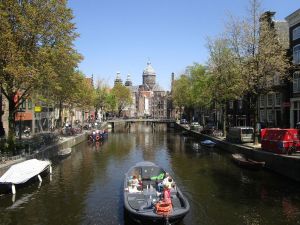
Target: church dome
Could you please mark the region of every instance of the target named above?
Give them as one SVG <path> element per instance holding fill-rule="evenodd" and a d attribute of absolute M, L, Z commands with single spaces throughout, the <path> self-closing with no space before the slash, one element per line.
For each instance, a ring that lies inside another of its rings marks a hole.
<path fill-rule="evenodd" d="M 155 76 L 156 74 L 153 68 L 154 67 L 152 67 L 150 62 L 148 62 L 146 67 L 143 71 L 143 75 L 145 76 L 146 74 L 146 76 L 149 75 Z"/>
<path fill-rule="evenodd" d="M 116 78 L 114 82 L 114 85 L 119 84 L 117 83 L 122 84 L 123 84 L 122 79 L 120 77 L 120 72 L 117 72 Z"/>

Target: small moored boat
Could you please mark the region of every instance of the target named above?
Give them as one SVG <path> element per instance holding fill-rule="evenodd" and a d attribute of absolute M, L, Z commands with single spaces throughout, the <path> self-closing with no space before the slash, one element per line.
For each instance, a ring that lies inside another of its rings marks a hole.
<path fill-rule="evenodd" d="M 247 168 L 248 169 L 252 169 L 256 170 L 260 169 L 265 166 L 265 162 L 258 161 L 252 160 L 248 158 L 247 159 L 244 155 L 236 153 L 237 154 L 232 154 L 232 158 L 235 163 L 241 167 Z"/>
<path fill-rule="evenodd" d="M 208 147 L 215 147 L 216 143 L 210 140 L 203 140 L 205 141 L 201 141 L 201 145 Z"/>
<path fill-rule="evenodd" d="M 59 150 L 58 153 L 58 157 L 61 158 L 65 158 L 69 156 L 70 154 L 71 156 L 72 150 L 71 148 L 64 148 L 66 149 Z"/>
<path fill-rule="evenodd" d="M 40 182 L 43 181 L 41 177 L 43 173 L 47 171 L 49 168 L 49 172 L 52 173 L 52 171 L 51 162 L 47 160 L 45 161 L 35 159 L 31 159 L 11 166 L 0 178 L 0 184 L 1 190 L 5 191 L 9 190 L 10 187 L 13 194 L 16 194 L 16 190 L 15 185 L 19 185 L 27 183 L 30 180 L 36 177 L 38 178 Z"/>
<path fill-rule="evenodd" d="M 190 207 L 189 203 L 180 190 L 176 185 L 169 189 L 165 189 L 163 193 L 167 190 L 169 194 L 169 202 L 165 201 L 166 197 L 162 198 L 162 194 L 160 188 L 161 181 L 163 180 L 166 173 L 162 168 L 151 162 L 145 161 L 146 162 L 141 162 L 130 168 L 128 172 L 125 174 L 124 185 L 124 203 L 125 213 L 135 221 L 141 224 L 172 224 L 181 221 L 189 211 Z M 134 176 L 139 177 L 140 182 L 137 186 L 133 186 L 131 182 L 131 177 Z"/>

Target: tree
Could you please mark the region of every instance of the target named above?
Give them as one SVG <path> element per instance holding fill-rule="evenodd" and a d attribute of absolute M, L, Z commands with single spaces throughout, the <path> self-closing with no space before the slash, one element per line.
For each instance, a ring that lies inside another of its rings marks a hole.
<path fill-rule="evenodd" d="M 182 116 L 182 109 L 185 109 L 191 106 L 192 99 L 191 98 L 191 84 L 190 80 L 188 76 L 184 74 L 182 74 L 179 78 L 179 79 L 174 80 L 174 82 L 172 96 L 174 103 L 175 106 L 179 107 L 180 111 L 180 119 Z"/>
<path fill-rule="evenodd" d="M 109 92 L 105 97 L 105 108 L 107 112 L 111 112 L 115 113 L 113 112 L 117 111 L 117 101 L 116 97 L 113 93 Z"/>
<path fill-rule="evenodd" d="M 194 62 L 193 66 L 188 67 L 188 70 L 191 77 L 191 84 L 192 84 L 191 88 L 193 99 L 193 107 L 196 108 L 200 108 L 202 111 L 202 117 L 203 115 L 202 121 L 204 124 L 204 111 L 211 105 L 212 101 L 212 96 L 209 79 L 210 81 L 210 78 L 207 72 L 207 68 L 202 65 L 195 63 Z"/>
<path fill-rule="evenodd" d="M 114 87 L 113 86 L 112 93 L 115 97 L 117 103 L 118 115 L 120 116 L 122 111 L 129 105 L 132 104 L 132 99 L 130 90 L 125 86 L 121 84 L 117 83 Z"/>
<path fill-rule="evenodd" d="M 96 110 L 96 115 L 98 114 L 98 110 L 100 110 L 102 112 L 107 108 L 108 94 L 109 94 L 108 90 L 108 86 L 102 81 L 99 81 L 96 86 L 95 90 L 94 91 L 94 106 Z"/>
<path fill-rule="evenodd" d="M 185 111 L 191 118 L 193 112 L 196 107 L 207 107 L 210 103 L 210 95 L 207 82 L 208 78 L 205 73 L 205 67 L 199 64 L 195 63 L 191 66 L 187 66 L 185 74 L 182 74 L 179 78 L 174 81 L 172 96 L 175 106 L 179 107 L 180 111 L 180 118 L 182 115 L 181 111 L 183 107 Z"/>
<path fill-rule="evenodd" d="M 278 76 L 282 79 L 287 78 L 288 74 L 287 72 L 289 65 L 286 51 L 279 41 L 277 32 L 274 26 L 274 22 L 272 19 L 275 13 L 269 12 L 261 13 L 260 6 L 260 1 L 256 0 L 250 0 L 250 6 L 248 18 L 241 20 L 232 18 L 227 27 L 227 35 L 234 53 L 239 62 L 244 85 L 246 88 L 244 94 L 249 96 L 249 102 L 252 114 L 253 114 L 253 123 L 255 134 L 254 143 L 258 143 L 258 131 L 256 125 L 258 121 L 258 105 L 257 103 L 259 95 L 267 93 L 273 89 L 272 82 L 274 76 Z"/>
<path fill-rule="evenodd" d="M 1 91 L 8 100 L 9 106 L 9 128 L 8 137 L 10 149 L 14 149 L 15 119 L 15 114 L 20 104 L 31 95 L 33 91 L 39 89 L 45 80 L 51 81 L 60 74 L 59 64 L 68 64 L 69 60 L 63 61 L 60 59 L 69 59 L 69 55 L 76 55 L 74 64 L 68 65 L 71 67 L 78 62 L 79 58 L 72 46 L 72 41 L 76 38 L 75 27 L 71 21 L 73 17 L 71 10 L 67 6 L 67 2 L 63 0 L 42 1 L 38 0 L 24 1 L 7 0 L 0 3 L 0 77 Z M 55 56 L 60 56 L 56 60 L 57 64 L 54 66 Z"/>
<path fill-rule="evenodd" d="M 209 40 L 208 45 L 208 49 L 210 54 L 209 63 L 210 84 L 209 86 L 211 90 L 211 95 L 213 102 L 220 106 L 223 112 L 223 135 L 226 135 L 227 117 L 227 109 L 226 105 L 229 100 L 234 100 L 240 98 L 245 88 L 243 85 L 242 78 L 240 73 L 239 66 L 233 51 L 229 47 L 228 41 L 223 38 L 217 38 L 214 40 Z"/>

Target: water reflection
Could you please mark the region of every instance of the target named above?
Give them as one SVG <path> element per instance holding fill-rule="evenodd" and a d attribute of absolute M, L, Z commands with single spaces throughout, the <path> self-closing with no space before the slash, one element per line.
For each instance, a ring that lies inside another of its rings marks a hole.
<path fill-rule="evenodd" d="M 300 185 L 268 171 L 252 171 L 244 170 L 234 165 L 229 154 L 218 149 L 206 149 L 199 144 L 201 140 L 184 135 L 164 125 L 155 125 L 144 123 L 133 123 L 120 127 L 115 127 L 114 132 L 110 133 L 108 139 L 98 144 L 83 143 L 75 147 L 71 156 L 62 161 L 54 161 L 52 180 L 44 179 L 42 185 L 39 190 L 35 184 L 17 191 L 15 203 L 12 203 L 11 195 L 0 196 L 0 224 L 22 225 L 83 224 L 92 224 L 133 225 L 132 221 L 124 219 L 122 186 L 124 173 L 134 164 L 142 160 L 152 161 L 171 173 L 183 192 L 189 200 L 192 209 L 180 225 L 194 225 L 199 224 L 214 225 L 237 224 L 242 225 L 255 224 L 290 225 L 300 224 Z"/>

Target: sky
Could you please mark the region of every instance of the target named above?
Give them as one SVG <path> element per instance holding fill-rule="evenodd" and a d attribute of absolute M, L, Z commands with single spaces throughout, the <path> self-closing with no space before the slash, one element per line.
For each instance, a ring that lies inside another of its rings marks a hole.
<path fill-rule="evenodd" d="M 79 65 L 79 69 L 88 77 L 94 76 L 94 82 L 101 81 L 112 87 L 118 71 L 124 83 L 129 73 L 134 86 L 142 84 L 142 74 L 149 60 L 156 73 L 156 82 L 166 90 L 170 90 L 171 78 L 171 73 L 175 72 L 175 78 L 184 72 L 186 67 L 195 63 L 205 64 L 208 60 L 207 39 L 216 37 L 223 31 L 229 15 L 241 17 L 247 16 L 248 0 L 123 0 L 69 0 L 68 6 L 73 10 L 74 20 L 79 36 L 74 43 L 77 51 L 83 55 L 84 59 Z M 266 11 L 276 11 L 275 20 L 284 20 L 284 18 L 300 8 L 300 0 L 263 0 L 261 8 Z"/>

